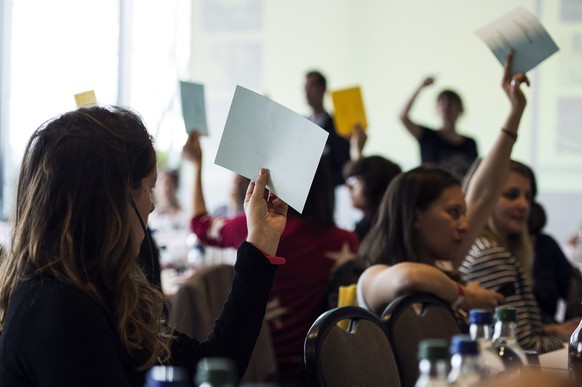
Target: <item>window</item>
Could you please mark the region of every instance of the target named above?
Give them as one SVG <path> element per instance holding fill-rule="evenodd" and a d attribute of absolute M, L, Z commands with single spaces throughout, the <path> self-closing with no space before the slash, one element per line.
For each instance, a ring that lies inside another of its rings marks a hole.
<path fill-rule="evenodd" d="M 184 132 L 177 97 L 177 80 L 189 63 L 190 41 L 190 2 L 185 0 L 88 0 L 84 1 L 66 0 L 0 0 L 1 44 L 1 73 L 0 137 L 3 189 L 0 200 L 3 218 L 10 215 L 23 151 L 32 132 L 47 119 L 76 108 L 74 94 L 94 89 L 98 103 L 129 106 L 141 114 L 154 137 L 158 147 L 170 147 L 174 131 L 165 128 L 179 127 Z"/>

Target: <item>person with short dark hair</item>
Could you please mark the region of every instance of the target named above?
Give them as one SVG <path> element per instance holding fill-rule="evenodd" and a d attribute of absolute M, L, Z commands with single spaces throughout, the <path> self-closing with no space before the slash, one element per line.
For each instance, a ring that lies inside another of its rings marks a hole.
<path fill-rule="evenodd" d="M 320 71 L 314 70 L 306 72 L 304 90 L 307 103 L 311 109 L 311 113 L 307 118 L 325 130 L 329 134 L 323 154 L 324 158 L 326 159 L 331 172 L 332 182 L 336 186 L 343 184 L 344 180 L 342 173 L 343 166 L 350 160 L 350 142 L 346 139 L 338 135 L 331 115 L 325 111 L 324 104 L 324 99 L 327 88 L 327 81 L 324 75 Z"/>
<path fill-rule="evenodd" d="M 411 135 L 419 142 L 421 159 L 421 163 L 435 165 L 450 172 L 461 181 L 473 162 L 478 156 L 478 148 L 474 139 L 458 133 L 457 128 L 457 121 L 464 112 L 464 108 L 462 100 L 458 93 L 452 90 L 444 90 L 437 96 L 437 111 L 441 119 L 441 126 L 437 130 L 421 125 L 410 117 L 410 111 L 420 92 L 435 82 L 434 78 L 428 77 L 417 87 L 405 104 L 400 114 L 400 120 Z"/>

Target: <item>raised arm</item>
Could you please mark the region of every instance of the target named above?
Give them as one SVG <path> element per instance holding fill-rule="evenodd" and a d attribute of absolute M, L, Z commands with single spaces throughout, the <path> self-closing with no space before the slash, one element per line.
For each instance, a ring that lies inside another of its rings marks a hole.
<path fill-rule="evenodd" d="M 399 117 L 401 122 L 412 135 L 418 140 L 422 137 L 422 129 L 415 122 L 411 120 L 409 114 L 412 107 L 415 101 L 422 89 L 434 83 L 434 78 L 428 76 L 414 91 L 407 101 L 402 110 Z"/>
<path fill-rule="evenodd" d="M 511 77 L 511 68 L 513 60 L 513 54 L 509 53 L 506 61 L 501 85 L 507 96 L 510 103 L 510 111 L 503 125 L 493 146 L 487 155 L 479 164 L 472 176 L 467 176 L 465 191 L 468 213 L 469 228 L 459 251 L 459 256 L 455 257 L 454 266 L 458 267 L 465 257 L 474 241 L 480 234 L 500 194 L 502 185 L 507 177 L 511 153 L 516 140 L 520 121 L 526 105 L 526 99 L 520 87 L 523 82 L 529 86 L 529 81 L 524 74 L 519 73 Z"/>
<path fill-rule="evenodd" d="M 354 124 L 352 129 L 352 133 L 350 137 L 350 160 L 355 161 L 359 160 L 362 156 L 362 152 L 365 145 L 367 141 L 367 134 L 359 123 L 358 124 Z"/>
<path fill-rule="evenodd" d="M 189 136 L 186 143 L 183 147 L 182 153 L 184 158 L 192 162 L 194 169 L 194 187 L 192 207 L 193 216 L 203 215 L 207 213 L 202 185 L 202 152 L 200 144 L 199 135 L 197 132 L 193 131 Z"/>
<path fill-rule="evenodd" d="M 474 308 L 494 309 L 498 304 L 503 302 L 503 296 L 498 293 L 485 289 L 477 283 L 470 284 L 465 287 L 450 279 L 445 273 L 431 265 L 409 262 L 403 262 L 392 266 L 377 264 L 370 267 L 363 273 L 358 282 L 358 287 L 369 309 L 379 314 L 391 301 L 400 296 L 411 293 L 420 292 L 426 292 L 434 295 L 448 302 L 452 305 L 468 310 Z M 455 305 L 458 300 L 460 304 Z"/>

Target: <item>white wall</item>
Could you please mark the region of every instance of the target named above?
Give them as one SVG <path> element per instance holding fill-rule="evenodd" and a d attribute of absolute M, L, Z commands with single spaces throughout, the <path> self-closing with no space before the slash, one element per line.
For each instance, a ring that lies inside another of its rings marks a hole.
<path fill-rule="evenodd" d="M 302 90 L 304 73 L 313 67 L 322 70 L 327 76 L 330 90 L 358 84 L 362 88 L 369 124 L 366 154 L 380 154 L 397 162 L 407 170 L 419 162 L 418 146 L 397 121 L 399 109 L 409 94 L 426 75 L 436 75 L 436 85 L 421 95 L 411 114 L 419 121 L 434 125 L 438 124 L 434 103 L 436 94 L 445 87 L 458 90 L 465 101 L 466 112 L 460 123 L 461 131 L 477 139 L 481 154 L 485 153 L 497 135 L 509 107 L 500 86 L 501 67 L 484 43 L 473 32 L 517 6 L 522 6 L 537 14 L 562 50 L 529 74 L 533 85 L 527 92 L 529 102 L 513 157 L 533 166 L 538 174 L 542 202 L 546 205 L 549 215 L 548 231 L 564 242 L 582 220 L 582 154 L 557 147 L 557 100 L 563 96 L 582 96 L 582 84 L 565 83 L 563 74 L 573 56 L 569 51 L 574 36 L 581 33 L 582 20 L 563 22 L 559 13 L 562 2 L 547 0 L 438 0 L 358 0 L 249 0 L 209 7 L 209 1 L 193 0 L 192 64 L 190 78 L 205 82 L 212 137 L 204 141 L 207 161 L 205 175 L 209 206 L 220 203 L 230 173 L 212 164 L 235 85 L 240 84 L 262 93 L 301 114 L 308 113 Z M 582 147 L 582 130 L 573 130 L 572 148 Z M 223 28 L 211 28 L 214 19 L 233 22 Z"/>

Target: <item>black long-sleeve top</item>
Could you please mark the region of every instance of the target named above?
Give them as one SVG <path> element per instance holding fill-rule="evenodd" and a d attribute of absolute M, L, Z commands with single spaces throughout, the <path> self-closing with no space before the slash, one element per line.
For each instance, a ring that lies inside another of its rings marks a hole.
<path fill-rule="evenodd" d="M 13 295 L 6 315 L 4 327 L 0 337 L 0 385 L 4 387 L 19 386 L 143 386 L 146 372 L 136 370 L 137 360 L 133 359 L 122 345 L 111 313 L 87 294 L 75 287 L 47 277 L 30 280 L 22 284 Z M 239 376 L 244 374 L 264 317 L 266 304 L 276 269 L 261 252 L 250 243 L 244 242 L 239 248 L 232 288 L 223 310 L 206 342 L 200 342 L 179 333 L 173 342 L 171 364 L 185 367 L 193 373 L 199 359 L 210 356 L 219 356 L 233 358 L 238 365 Z"/>

